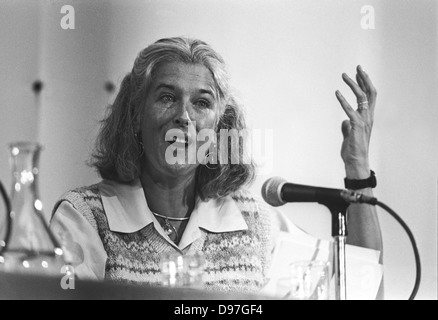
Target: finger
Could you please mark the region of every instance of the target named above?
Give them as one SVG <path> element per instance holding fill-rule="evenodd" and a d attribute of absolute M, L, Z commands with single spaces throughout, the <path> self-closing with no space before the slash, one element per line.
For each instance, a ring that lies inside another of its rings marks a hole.
<path fill-rule="evenodd" d="M 371 109 L 374 111 L 375 103 L 376 101 L 377 91 L 374 86 L 369 76 L 363 69 L 360 65 L 357 67 L 357 71 L 359 76 L 362 80 L 366 89 L 366 90 L 370 104 Z"/>
<path fill-rule="evenodd" d="M 342 123 L 342 124 L 341 128 L 344 139 L 348 137 L 351 129 L 351 125 L 349 120 L 344 120 Z"/>
<path fill-rule="evenodd" d="M 346 84 L 351 88 L 357 99 L 357 102 L 360 103 L 368 100 L 367 94 L 360 88 L 358 84 L 357 84 L 345 73 L 343 73 L 342 76 L 343 79 Z"/>
<path fill-rule="evenodd" d="M 363 91 L 366 92 L 367 92 L 367 90 L 364 83 L 362 79 L 359 75 L 358 72 L 356 75 L 356 79 L 358 84 Z M 364 105 L 369 108 L 369 103 L 370 105 L 368 94 L 367 97 L 368 104 Z M 359 105 L 359 111 L 361 112 L 362 110 L 361 105 Z"/>
<path fill-rule="evenodd" d="M 357 68 L 357 72 L 363 81 L 365 85 L 367 93 L 368 92 L 370 92 L 374 89 L 375 89 L 373 84 L 368 74 L 366 73 L 361 65 L 358 65 Z"/>
<path fill-rule="evenodd" d="M 357 72 L 356 77 L 356 79 L 358 84 L 363 91 L 366 92 L 367 92 L 367 88 L 366 88 L 364 83 L 362 79 Z"/>
<path fill-rule="evenodd" d="M 348 117 L 353 121 L 358 120 L 358 114 L 350 105 L 344 97 L 340 92 L 338 89 L 335 93 L 337 98 Z"/>

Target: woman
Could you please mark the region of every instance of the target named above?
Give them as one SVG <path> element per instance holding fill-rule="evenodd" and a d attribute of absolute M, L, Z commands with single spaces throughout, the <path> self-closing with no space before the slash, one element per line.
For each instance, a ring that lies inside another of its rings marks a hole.
<path fill-rule="evenodd" d="M 265 283 L 276 230 L 283 228 L 268 207 L 244 189 L 254 176 L 254 164 L 243 161 L 244 152 L 241 147 L 237 155 L 230 152 L 226 158 L 217 159 L 209 153 L 218 149 L 220 129 L 245 130 L 245 124 L 242 113 L 231 92 L 223 59 L 204 42 L 191 39 L 171 38 L 160 40 L 141 51 L 136 59 L 131 73 L 126 76 L 99 134 L 93 163 L 103 179 L 99 184 L 67 192 L 55 206 L 50 227 L 61 239 L 75 266 L 76 275 L 81 278 L 105 279 L 155 284 L 160 283 L 160 261 L 165 254 L 178 253 L 189 255 L 200 253 L 205 257 L 205 288 L 223 290 L 258 291 Z M 375 102 L 375 91 L 367 75 L 358 67 L 357 84 L 344 74 L 344 79 L 356 95 L 360 106 L 358 111 L 353 110 L 339 92 L 337 97 L 351 121 L 343 123 L 344 140 L 342 154 L 348 179 L 364 179 L 369 177 L 368 152 Z M 349 224 L 351 232 L 350 243 L 381 250 L 381 239 L 375 210 L 362 205 L 354 205 L 350 209 L 362 213 L 352 215 Z M 206 131 L 216 133 L 204 142 L 207 146 L 196 143 L 200 133 Z M 191 162 L 189 150 L 195 150 L 197 157 Z M 237 163 L 231 161 L 233 156 L 241 160 Z M 360 190 L 371 195 L 372 189 Z M 181 135 L 168 135 L 175 130 Z M 226 151 L 232 151 L 232 146 L 226 146 Z M 237 146 L 243 147 L 240 139 Z"/>

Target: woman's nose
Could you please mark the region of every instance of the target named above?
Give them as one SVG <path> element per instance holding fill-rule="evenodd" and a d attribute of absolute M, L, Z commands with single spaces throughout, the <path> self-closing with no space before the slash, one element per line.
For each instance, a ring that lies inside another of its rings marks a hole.
<path fill-rule="evenodd" d="M 178 108 L 177 114 L 175 116 L 174 122 L 179 126 L 185 127 L 189 125 L 192 121 L 191 116 L 190 118 L 188 103 L 182 102 Z"/>

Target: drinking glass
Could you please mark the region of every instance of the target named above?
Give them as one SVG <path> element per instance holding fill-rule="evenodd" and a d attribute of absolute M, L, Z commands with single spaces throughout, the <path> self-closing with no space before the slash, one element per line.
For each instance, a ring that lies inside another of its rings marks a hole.
<path fill-rule="evenodd" d="M 161 263 L 162 285 L 170 287 L 183 287 L 202 288 L 203 284 L 204 266 L 205 260 L 203 256 L 199 254 L 191 255 L 171 254 L 167 254 L 162 257 Z"/>
<path fill-rule="evenodd" d="M 329 285 L 330 281 L 329 268 L 329 264 L 324 261 L 297 261 L 290 264 L 289 277 L 283 277 L 277 280 L 276 289 L 276 295 L 279 299 L 302 300 L 329 300 Z"/>
<path fill-rule="evenodd" d="M 327 261 L 298 261 L 290 264 L 291 292 L 291 298 L 299 300 L 329 300 L 329 286 L 330 282 L 329 265 Z"/>

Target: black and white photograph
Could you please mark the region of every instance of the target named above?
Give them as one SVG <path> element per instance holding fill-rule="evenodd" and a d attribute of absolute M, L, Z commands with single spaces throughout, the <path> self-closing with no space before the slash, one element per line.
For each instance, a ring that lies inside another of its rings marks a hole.
<path fill-rule="evenodd" d="M 0 0 L 0 300 L 160 300 L 163 317 L 187 316 L 209 318 L 248 315 L 270 318 L 273 314 L 273 301 L 287 311 L 296 300 L 438 300 L 438 0 Z"/>

